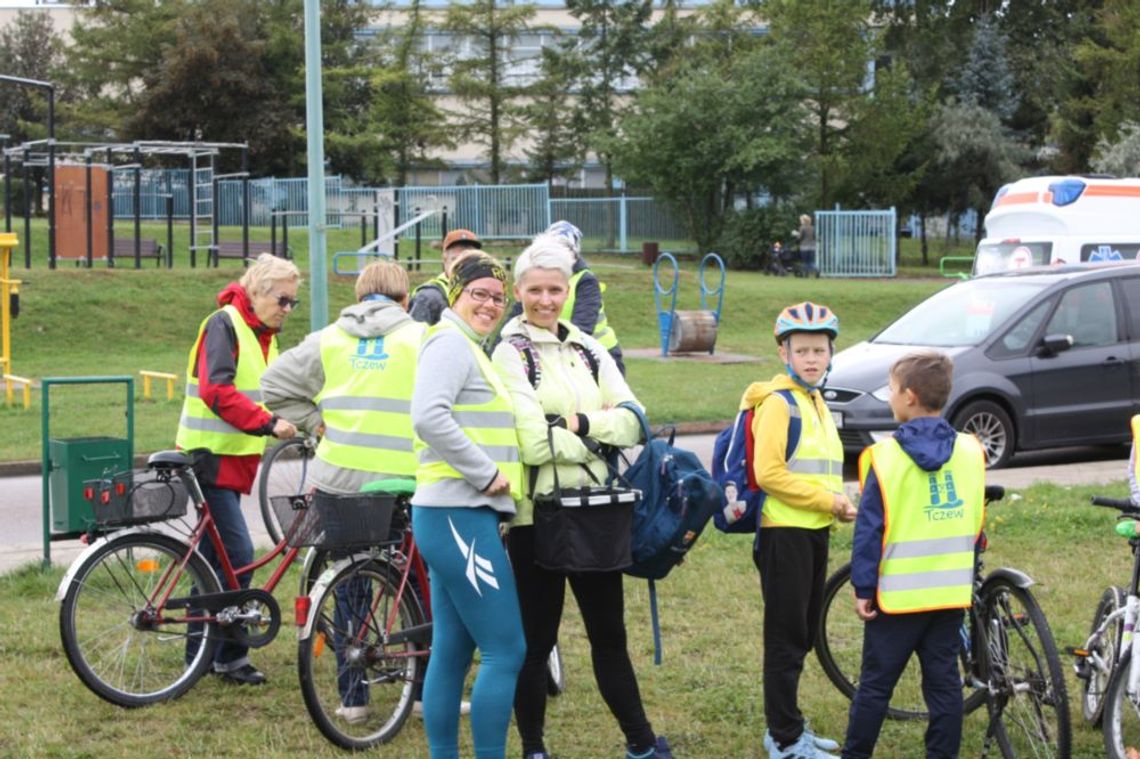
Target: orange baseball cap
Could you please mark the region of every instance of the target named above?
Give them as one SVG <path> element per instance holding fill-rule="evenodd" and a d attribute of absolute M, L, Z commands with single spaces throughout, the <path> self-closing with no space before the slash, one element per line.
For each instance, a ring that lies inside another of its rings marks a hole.
<path fill-rule="evenodd" d="M 480 249 L 483 247 L 481 241 L 475 233 L 465 229 L 454 229 L 445 236 L 442 247 L 445 252 L 448 249 L 453 245 L 460 242 L 466 242 Z"/>

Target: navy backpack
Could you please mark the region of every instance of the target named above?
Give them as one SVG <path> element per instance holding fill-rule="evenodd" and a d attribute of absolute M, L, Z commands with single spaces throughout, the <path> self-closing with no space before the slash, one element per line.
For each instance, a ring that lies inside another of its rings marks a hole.
<path fill-rule="evenodd" d="M 760 515 L 765 494 L 756 485 L 753 466 L 755 444 L 752 431 L 755 408 L 739 411 L 733 424 L 719 433 L 714 443 L 711 466 L 712 479 L 723 489 L 725 500 L 713 515 L 714 526 L 721 532 L 754 534 L 759 527 Z M 802 424 L 794 397 L 790 390 L 779 390 L 774 392 L 789 404 L 790 416 L 787 447 L 785 457 L 789 460 L 798 445 Z"/>
<path fill-rule="evenodd" d="M 674 446 L 672 432 L 667 439 L 653 436 L 644 413 L 633 404 L 620 404 L 639 417 L 646 443 L 639 455 L 620 478 L 627 484 L 641 491 L 642 497 L 633 514 L 631 549 L 633 564 L 624 570 L 627 574 L 649 580 L 650 603 L 654 632 L 655 662 L 660 663 L 660 633 L 657 614 L 655 580 L 664 578 L 686 556 L 709 521 L 723 506 L 723 492 L 694 453 Z"/>

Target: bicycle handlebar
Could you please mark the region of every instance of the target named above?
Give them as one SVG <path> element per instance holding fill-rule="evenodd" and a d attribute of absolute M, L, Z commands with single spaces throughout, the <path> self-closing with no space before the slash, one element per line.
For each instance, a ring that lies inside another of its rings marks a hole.
<path fill-rule="evenodd" d="M 1118 509 L 1118 510 L 1128 512 L 1133 512 L 1140 516 L 1140 508 L 1129 499 L 1121 499 L 1098 496 L 1092 496 L 1090 502 L 1092 505 Z"/>
<path fill-rule="evenodd" d="M 986 485 L 984 489 L 984 502 L 989 503 L 995 501 L 1002 500 L 1005 494 L 1005 490 L 1004 486 L 998 485 Z"/>

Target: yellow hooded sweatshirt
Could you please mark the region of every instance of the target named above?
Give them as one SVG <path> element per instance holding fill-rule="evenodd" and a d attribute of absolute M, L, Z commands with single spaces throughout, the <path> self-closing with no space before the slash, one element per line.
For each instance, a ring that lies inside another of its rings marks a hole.
<path fill-rule="evenodd" d="M 752 430 L 756 442 L 753 464 L 755 478 L 758 486 L 767 493 L 790 507 L 813 512 L 832 513 L 834 499 L 832 493 L 819 485 L 789 471 L 787 467 L 786 457 L 790 417 L 787 403 L 774 393 L 778 390 L 788 390 L 807 396 L 821 418 L 831 414 L 818 390 L 809 393 L 786 374 L 778 374 L 769 382 L 753 382 L 745 391 L 740 404 L 741 411 L 756 407 Z"/>

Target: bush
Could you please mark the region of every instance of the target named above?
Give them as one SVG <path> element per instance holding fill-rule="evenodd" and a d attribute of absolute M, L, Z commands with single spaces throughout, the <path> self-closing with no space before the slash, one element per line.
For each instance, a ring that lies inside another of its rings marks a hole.
<path fill-rule="evenodd" d="M 762 269 L 768 259 L 770 249 L 774 241 L 780 240 L 786 248 L 793 246 L 792 231 L 796 229 L 798 223 L 796 213 L 788 208 L 766 206 L 758 208 L 730 212 L 725 218 L 725 223 L 716 248 L 728 267 L 734 269 Z"/>

